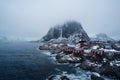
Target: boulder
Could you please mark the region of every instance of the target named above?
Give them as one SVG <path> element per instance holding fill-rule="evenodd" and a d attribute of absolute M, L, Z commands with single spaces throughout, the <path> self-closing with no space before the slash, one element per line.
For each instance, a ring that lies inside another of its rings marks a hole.
<path fill-rule="evenodd" d="M 98 76 L 93 74 L 92 76 L 91 74 L 91 80 L 104 80 L 102 77 Z"/>

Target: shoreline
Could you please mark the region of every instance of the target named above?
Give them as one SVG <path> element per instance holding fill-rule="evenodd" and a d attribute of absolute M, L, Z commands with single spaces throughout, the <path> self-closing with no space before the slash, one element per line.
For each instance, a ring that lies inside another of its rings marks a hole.
<path fill-rule="evenodd" d="M 117 69 L 120 69 L 120 67 L 118 67 L 112 64 L 112 62 L 105 61 L 105 63 L 103 59 L 102 63 L 100 62 L 95 61 L 87 57 L 90 57 L 87 55 L 88 56 L 84 55 L 76 56 L 72 54 L 67 53 L 63 51 L 58 48 L 52 47 L 54 48 L 48 48 L 50 47 L 45 48 L 43 44 L 42 46 L 38 48 L 41 50 L 44 50 L 49 52 L 52 57 L 52 54 L 54 54 L 55 61 L 60 64 L 68 63 L 66 64 L 72 64 L 77 65 L 74 67 L 79 68 L 86 71 L 95 72 L 99 74 L 101 76 L 92 75 L 90 76 L 91 78 L 91 80 L 95 80 L 96 79 L 92 79 L 92 78 L 96 77 L 94 78 L 100 78 L 100 80 L 105 80 L 102 76 L 109 77 L 107 78 L 119 79 L 120 77 L 120 72 L 117 71 Z M 74 61 L 77 59 L 79 61 Z M 84 59 L 81 59 L 82 58 Z"/>

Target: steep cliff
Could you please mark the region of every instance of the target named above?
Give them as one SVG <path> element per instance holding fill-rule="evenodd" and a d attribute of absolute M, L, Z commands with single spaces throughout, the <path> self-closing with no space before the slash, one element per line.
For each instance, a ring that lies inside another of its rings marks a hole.
<path fill-rule="evenodd" d="M 87 34 L 84 30 L 80 23 L 79 23 L 75 21 L 70 21 L 68 22 L 67 22 L 62 25 L 58 25 L 53 27 L 49 29 L 48 33 L 42 38 L 42 40 L 47 41 L 51 40 L 52 39 L 66 38 L 67 39 L 70 41 L 74 41 L 75 42 L 80 40 L 81 38 L 87 41 L 89 40 L 89 38 Z"/>

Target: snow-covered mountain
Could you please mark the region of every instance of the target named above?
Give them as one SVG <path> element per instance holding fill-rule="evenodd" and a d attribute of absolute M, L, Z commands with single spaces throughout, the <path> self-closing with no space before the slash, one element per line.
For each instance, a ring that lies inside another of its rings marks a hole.
<path fill-rule="evenodd" d="M 89 40 L 89 38 L 87 34 L 84 30 L 80 23 L 79 23 L 75 21 L 70 21 L 68 22 L 67 22 L 62 25 L 58 25 L 51 28 L 50 29 L 46 35 L 41 39 L 44 41 L 50 41 L 52 39 L 60 39 L 58 40 L 65 39 L 65 37 L 68 41 L 75 42 L 79 41 L 81 38 L 87 41 Z"/>
<path fill-rule="evenodd" d="M 115 40 L 111 38 L 104 33 L 100 33 L 95 36 L 97 37 L 91 38 L 91 40 L 98 41 L 113 41 Z"/>

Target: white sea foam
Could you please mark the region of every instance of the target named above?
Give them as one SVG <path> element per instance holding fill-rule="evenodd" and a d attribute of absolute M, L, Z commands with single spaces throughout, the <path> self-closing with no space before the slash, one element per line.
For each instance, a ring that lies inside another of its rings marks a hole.
<path fill-rule="evenodd" d="M 50 56 L 51 56 L 51 53 L 48 51 L 44 51 L 43 54 Z"/>

